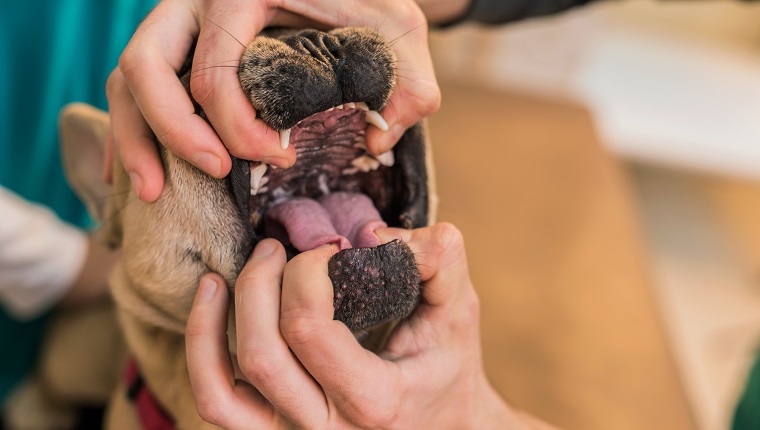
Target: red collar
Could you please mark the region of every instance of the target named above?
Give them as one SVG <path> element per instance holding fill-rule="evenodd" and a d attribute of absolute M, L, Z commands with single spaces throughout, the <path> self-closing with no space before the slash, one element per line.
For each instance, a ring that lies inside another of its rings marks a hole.
<path fill-rule="evenodd" d="M 132 359 L 128 362 L 124 375 L 127 386 L 127 397 L 134 403 L 137 414 L 144 430 L 175 430 L 174 421 L 158 403 L 149 388 L 145 383 L 139 371 L 136 360 Z"/>

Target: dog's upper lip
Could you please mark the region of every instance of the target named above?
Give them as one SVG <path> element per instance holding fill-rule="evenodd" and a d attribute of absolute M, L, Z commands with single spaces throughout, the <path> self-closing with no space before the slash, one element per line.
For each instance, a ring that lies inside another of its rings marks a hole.
<path fill-rule="evenodd" d="M 389 127 L 387 123 L 378 111 L 370 110 L 366 102 L 348 102 L 325 110 L 324 112 L 331 112 L 336 109 L 342 110 L 345 109 L 359 109 L 365 112 L 365 122 L 378 128 L 383 131 L 388 131 Z M 282 149 L 284 150 L 289 147 L 292 127 L 279 131 L 279 136 Z M 299 125 L 309 117 L 299 120 L 296 125 Z"/>

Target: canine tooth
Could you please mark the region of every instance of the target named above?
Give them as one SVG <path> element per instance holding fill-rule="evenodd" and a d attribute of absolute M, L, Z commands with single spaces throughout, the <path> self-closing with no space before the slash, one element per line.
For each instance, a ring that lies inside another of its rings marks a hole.
<path fill-rule="evenodd" d="M 251 195 L 256 195 L 261 189 L 262 185 L 263 185 L 269 180 L 266 177 L 267 181 L 262 181 L 262 179 L 265 174 L 267 170 L 268 165 L 263 163 L 258 166 L 250 170 L 250 179 Z"/>
<path fill-rule="evenodd" d="M 366 173 L 367 172 L 378 169 L 380 165 L 379 161 L 367 155 L 362 156 L 357 158 L 352 161 L 352 165 L 359 169 L 361 171 Z"/>
<path fill-rule="evenodd" d="M 356 102 L 356 107 L 364 111 L 369 111 L 369 109 L 368 105 L 364 102 Z"/>
<path fill-rule="evenodd" d="M 390 167 L 394 165 L 395 161 L 394 153 L 390 150 L 386 152 L 375 157 L 381 164 L 385 166 Z"/>
<path fill-rule="evenodd" d="M 365 122 L 369 123 L 375 126 L 383 131 L 388 131 L 389 128 L 388 125 L 381 115 L 376 111 L 367 111 L 365 115 Z"/>
<path fill-rule="evenodd" d="M 348 108 L 354 109 L 356 108 L 356 104 L 354 102 L 350 102 L 345 105 L 345 106 L 350 107 Z"/>
<path fill-rule="evenodd" d="M 287 129 L 279 132 L 280 141 L 281 147 L 284 150 L 288 149 L 291 130 L 292 129 Z"/>

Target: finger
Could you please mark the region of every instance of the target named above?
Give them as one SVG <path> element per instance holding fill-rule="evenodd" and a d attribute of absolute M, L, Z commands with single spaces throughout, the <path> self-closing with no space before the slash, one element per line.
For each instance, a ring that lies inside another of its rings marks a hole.
<path fill-rule="evenodd" d="M 255 427 L 263 427 L 271 417 L 271 409 L 256 400 L 255 394 L 251 388 L 235 381 L 227 343 L 226 331 L 227 319 L 227 296 L 223 279 L 215 274 L 208 274 L 201 279 L 196 298 L 188 318 L 185 335 L 188 371 L 199 415 L 205 420 L 225 428 L 236 429 Z"/>
<path fill-rule="evenodd" d="M 113 143 L 118 151 L 120 160 L 129 176 L 131 182 L 137 196 L 144 201 L 153 202 L 159 197 L 164 185 L 164 174 L 160 159 L 153 135 L 133 97 L 120 70 L 116 69 L 111 74 L 107 83 L 107 94 L 113 139 Z"/>
<path fill-rule="evenodd" d="M 330 0 L 319 0 L 305 1 L 292 0 L 282 2 L 287 9 L 298 14 L 334 27 L 355 26 L 364 26 L 375 28 L 389 40 L 396 56 L 396 85 L 386 106 L 381 113 L 389 127 L 387 132 L 370 126 L 367 135 L 367 144 L 371 153 L 378 154 L 386 152 L 394 146 L 408 128 L 439 109 L 441 97 L 428 47 L 427 31 L 428 27 L 426 18 L 416 3 L 412 1 L 396 1 L 389 7 L 386 1 L 352 1 L 337 2 Z"/>
<path fill-rule="evenodd" d="M 285 251 L 280 243 L 272 239 L 266 239 L 258 244 L 250 260 L 241 273 L 236 284 L 235 296 L 236 304 L 236 323 L 238 338 L 238 359 L 241 369 L 249 380 L 272 404 L 283 415 L 299 427 L 307 427 L 318 422 L 326 422 L 327 416 L 326 400 L 321 390 L 292 354 L 280 333 L 280 286 L 286 261 Z"/>
<path fill-rule="evenodd" d="M 387 132 L 374 127 L 368 128 L 367 145 L 371 152 L 375 154 L 381 154 L 391 149 L 399 140 L 406 130 L 424 118 L 435 112 L 440 108 L 441 96 L 428 48 L 427 31 L 427 23 L 423 22 L 414 27 L 408 29 L 403 33 L 393 36 L 392 42 L 396 56 L 396 84 L 389 100 L 381 114 L 389 126 Z"/>
<path fill-rule="evenodd" d="M 430 227 L 413 230 L 390 228 L 379 229 L 374 231 L 383 243 L 395 240 L 401 240 L 408 244 L 414 254 L 421 275 L 421 279 L 425 284 L 423 295 L 426 304 L 434 307 L 454 304 L 458 295 L 465 291 L 472 289 L 463 238 L 460 231 L 450 224 L 442 223 Z"/>
<path fill-rule="evenodd" d="M 191 82 L 191 89 L 194 98 L 203 108 L 214 128 L 230 153 L 242 159 L 259 160 L 281 167 L 289 167 L 295 162 L 296 156 L 295 147 L 282 150 L 278 133 L 269 127 L 260 119 L 256 118 L 256 114 L 240 83 L 237 66 L 246 46 L 264 26 L 266 20 L 270 15 L 264 2 L 237 1 L 213 2 L 205 16 L 200 18 L 201 29 L 193 61 L 193 72 Z"/>
<path fill-rule="evenodd" d="M 327 262 L 337 248 L 332 245 L 297 255 L 287 266 L 284 272 L 280 323 L 283 336 L 299 360 L 320 385 L 324 391 L 345 414 L 360 416 L 368 412 L 360 405 L 374 405 L 380 410 L 389 410 L 385 402 L 391 402 L 394 397 L 389 395 L 389 388 L 397 383 L 395 368 L 360 346 L 346 326 L 333 318 L 332 284 L 327 274 Z"/>
<path fill-rule="evenodd" d="M 183 4 L 176 1 L 163 1 L 157 6 L 139 27 L 120 58 L 119 67 L 142 114 L 160 142 L 176 155 L 190 162 L 210 175 L 219 178 L 225 176 L 231 168 L 231 160 L 227 151 L 212 128 L 200 117 L 196 115 L 194 106 L 177 76 L 177 72 L 181 67 L 199 29 L 194 14 Z M 155 180 L 154 164 L 144 170 L 128 153 L 126 163 L 136 172 L 147 175 L 145 186 L 154 186 L 148 182 Z"/>
<path fill-rule="evenodd" d="M 113 127 L 109 125 L 107 136 L 106 144 L 104 150 L 104 159 L 102 169 L 103 180 L 106 184 L 113 185 L 113 156 L 115 149 L 115 140 Z"/>

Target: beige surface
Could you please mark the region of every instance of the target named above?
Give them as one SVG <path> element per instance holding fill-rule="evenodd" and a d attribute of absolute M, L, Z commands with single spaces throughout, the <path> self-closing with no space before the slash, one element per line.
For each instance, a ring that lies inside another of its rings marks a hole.
<path fill-rule="evenodd" d="M 702 430 L 721 430 L 729 428 L 738 396 L 746 383 L 748 371 L 755 359 L 760 337 L 760 293 L 758 271 L 760 260 L 760 232 L 757 221 L 760 216 L 760 183 L 647 165 L 637 164 L 631 168 L 647 234 L 651 260 L 656 273 L 655 288 L 657 300 L 663 312 L 663 319 L 689 401 Z"/>
<path fill-rule="evenodd" d="M 484 353 L 487 370 L 497 389 L 514 404 L 566 429 L 661 429 L 678 430 L 694 427 L 651 297 L 649 275 L 644 259 L 639 228 L 629 189 L 619 165 L 603 151 L 597 141 L 588 115 L 582 109 L 516 96 L 503 96 L 454 87 L 444 87 L 444 107 L 431 121 L 440 190 L 440 219 L 455 223 L 465 234 L 474 281 L 482 297 Z"/>

